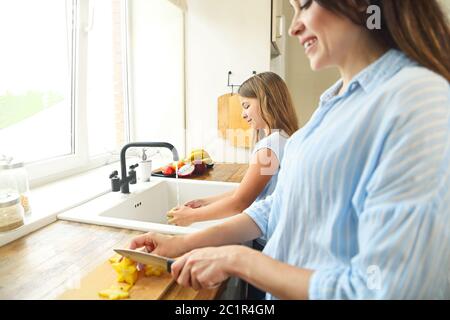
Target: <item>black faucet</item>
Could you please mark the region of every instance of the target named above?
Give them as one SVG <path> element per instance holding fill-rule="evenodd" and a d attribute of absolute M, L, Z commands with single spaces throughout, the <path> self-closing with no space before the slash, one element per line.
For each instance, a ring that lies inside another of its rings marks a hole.
<path fill-rule="evenodd" d="M 125 145 L 122 149 L 120 155 L 121 175 L 121 179 L 118 178 L 118 172 L 114 171 L 110 176 L 112 187 L 112 191 L 116 192 L 120 191 L 125 194 L 129 194 L 129 184 L 136 184 L 136 173 L 134 169 L 138 166 L 137 164 L 130 166 L 130 170 L 127 177 L 126 166 L 126 150 L 131 147 L 152 147 L 167 148 L 172 151 L 174 161 L 178 161 L 179 159 L 178 153 L 176 149 L 172 144 L 164 142 L 134 142 Z"/>

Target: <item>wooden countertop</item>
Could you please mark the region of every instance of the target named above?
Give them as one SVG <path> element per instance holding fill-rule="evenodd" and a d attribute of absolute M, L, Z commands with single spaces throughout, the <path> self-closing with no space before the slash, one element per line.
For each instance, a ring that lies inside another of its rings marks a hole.
<path fill-rule="evenodd" d="M 133 237 L 142 232 L 136 231 L 62 221 L 58 221 L 0 248 L 0 299 L 54 299 L 77 283 L 79 279 L 88 273 L 111 256 L 114 248 L 126 246 Z M 215 164 L 214 168 L 209 170 L 207 174 L 196 179 L 213 181 L 240 182 L 243 177 L 248 166 L 244 164 Z M 181 299 L 192 298 L 192 289 L 175 286 L 163 297 L 169 299 Z M 213 299 L 219 296 L 223 287 L 212 290 L 202 290 L 197 292 L 194 299 Z"/>

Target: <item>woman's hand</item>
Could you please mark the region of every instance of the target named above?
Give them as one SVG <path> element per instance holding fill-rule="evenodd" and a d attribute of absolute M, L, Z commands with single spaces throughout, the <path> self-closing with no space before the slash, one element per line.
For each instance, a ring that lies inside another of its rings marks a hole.
<path fill-rule="evenodd" d="M 186 287 L 191 287 L 195 290 L 214 288 L 231 276 L 231 271 L 237 256 L 241 255 L 242 246 L 232 245 L 234 246 L 214 247 L 197 249 L 187 253 L 175 261 L 172 267 L 172 275 L 179 284 Z"/>
<path fill-rule="evenodd" d="M 185 203 L 184 206 L 189 207 L 193 209 L 199 208 L 205 206 L 209 204 L 205 199 L 196 199 Z"/>
<path fill-rule="evenodd" d="M 145 234 L 135 237 L 132 241 L 129 247 L 132 251 L 139 248 L 145 247 L 146 251 L 149 252 L 166 257 L 178 257 L 186 253 L 185 245 L 184 236 L 172 236 L 168 235 L 149 232 Z"/>
<path fill-rule="evenodd" d="M 197 221 L 196 219 L 195 210 L 190 207 L 184 206 L 179 206 L 181 207 L 176 207 L 172 209 L 167 213 L 168 223 L 171 224 L 179 226 L 188 226 L 193 223 Z"/>

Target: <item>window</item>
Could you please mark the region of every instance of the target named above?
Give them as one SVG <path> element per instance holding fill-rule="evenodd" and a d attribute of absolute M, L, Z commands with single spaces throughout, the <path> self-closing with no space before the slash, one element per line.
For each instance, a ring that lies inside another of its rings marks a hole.
<path fill-rule="evenodd" d="M 31 162 L 67 155 L 74 154 L 72 139 L 72 112 L 71 89 L 72 81 L 71 64 L 72 54 L 71 50 L 73 38 L 70 20 L 71 2 L 56 0 L 13 0 L 15 1 L 0 1 L 0 37 L 2 41 L 2 49 L 0 55 L 0 154 L 7 154 Z"/>
<path fill-rule="evenodd" d="M 124 105 L 126 99 L 124 69 L 126 62 L 126 49 L 124 25 L 125 23 L 123 2 L 119 0 L 90 0 L 90 19 L 88 28 L 87 91 L 87 107 L 89 156 L 96 156 L 110 152 L 118 151 L 127 139 L 126 110 Z"/>
<path fill-rule="evenodd" d="M 93 168 L 118 159 L 118 150 L 130 140 L 165 141 L 173 143 L 182 155 L 184 146 L 184 11 L 172 0 L 133 1 L 117 0 L 1 0 L 0 5 L 0 34 L 3 44 L 0 56 L 0 153 L 26 162 L 33 186 L 71 174 Z M 169 152 L 162 161 L 172 156 Z"/>
<path fill-rule="evenodd" d="M 181 158 L 185 153 L 185 149 L 184 70 L 184 21 L 183 2 L 171 0 L 132 0 L 130 4 L 130 59 L 131 63 L 130 78 L 130 91 L 132 99 L 131 134 L 132 139 L 138 141 L 163 141 L 171 143 L 176 147 Z M 166 149 L 161 149 L 161 160 L 154 160 L 155 167 L 171 158 L 171 153 Z"/>

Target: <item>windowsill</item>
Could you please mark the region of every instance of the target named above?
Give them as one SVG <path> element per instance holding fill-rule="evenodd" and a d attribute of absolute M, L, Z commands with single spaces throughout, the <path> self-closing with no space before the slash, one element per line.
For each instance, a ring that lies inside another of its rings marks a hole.
<path fill-rule="evenodd" d="M 27 235 L 56 221 L 58 215 L 68 210 L 90 201 L 111 191 L 111 186 L 109 176 L 112 171 L 116 170 L 120 173 L 120 160 L 109 164 L 74 175 L 31 189 L 30 199 L 31 213 L 25 217 L 24 226 L 8 232 L 0 232 L 0 247 L 17 239 Z M 153 159 L 153 169 L 158 168 L 171 161 L 163 157 L 159 159 Z M 126 159 L 128 163 L 139 163 L 142 159 L 132 156 Z M 139 167 L 137 173 L 139 177 Z"/>
<path fill-rule="evenodd" d="M 65 211 L 80 205 L 104 194 L 110 192 L 111 188 L 110 182 L 108 178 L 112 171 L 117 170 L 120 172 L 120 162 L 114 163 L 98 168 L 51 183 L 42 186 L 31 190 L 30 201 L 32 212 L 25 217 L 25 224 L 20 228 L 7 232 L 0 232 L 0 246 L 4 245 L 52 223 L 57 220 L 57 215 Z"/>
<path fill-rule="evenodd" d="M 56 221 L 59 214 L 94 199 L 111 191 L 111 186 L 109 176 L 113 170 L 117 170 L 120 174 L 120 162 L 119 161 L 78 174 L 50 183 L 31 189 L 30 202 L 32 212 L 25 217 L 24 226 L 8 232 L 0 232 L 0 247 L 17 239 L 27 235 Z M 156 168 L 157 168 L 168 162 L 166 158 L 152 161 Z M 134 157 L 126 159 L 132 163 L 138 163 L 141 159 Z"/>

